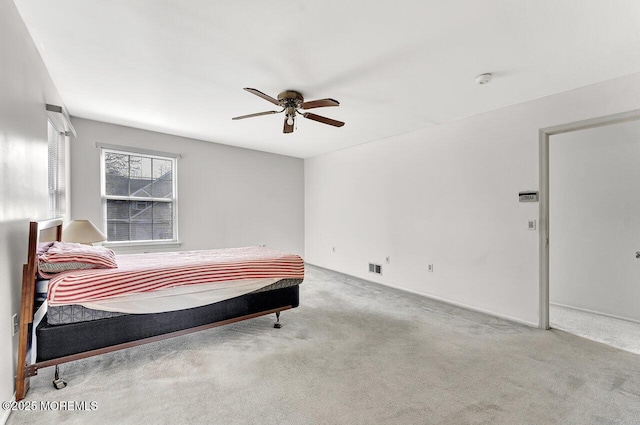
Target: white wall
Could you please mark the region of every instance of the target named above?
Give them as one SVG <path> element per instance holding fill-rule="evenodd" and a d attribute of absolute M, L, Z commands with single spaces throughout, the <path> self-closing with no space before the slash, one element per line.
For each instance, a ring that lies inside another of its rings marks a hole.
<path fill-rule="evenodd" d="M 90 219 L 100 228 L 102 221 L 99 164 L 100 151 L 95 142 L 181 154 L 178 164 L 178 205 L 180 250 L 190 250 L 265 244 L 271 248 L 304 255 L 304 163 L 301 159 L 260 152 L 83 119 L 72 118 L 78 135 L 71 145 L 72 210 L 74 219 Z M 132 250 L 115 249 L 121 252 Z"/>
<path fill-rule="evenodd" d="M 0 271 L 0 361 L 0 400 L 10 400 L 14 391 L 14 380 L 18 340 L 11 335 L 10 320 L 12 315 L 19 312 L 20 300 L 22 264 L 26 262 L 28 235 L 28 220 L 46 218 L 48 211 L 47 150 L 47 118 L 45 103 L 63 105 L 37 50 L 12 0 L 0 0 Z M 5 412 L 1 411 L 0 420 Z"/>
<path fill-rule="evenodd" d="M 518 191 L 538 189 L 538 129 L 546 127 L 640 108 L 640 73 L 379 141 L 305 160 L 305 254 L 308 262 L 342 272 L 416 292 L 535 325 L 539 322 L 538 232 L 526 231 L 527 219 L 538 219 L 538 203 L 518 203 Z M 382 277 L 368 273 L 367 263 L 371 261 L 383 264 Z M 434 273 L 426 273 L 428 263 L 434 264 Z M 385 256 L 391 256 L 391 264 L 385 264 Z M 492 84 L 501 84 L 498 77 Z"/>
<path fill-rule="evenodd" d="M 550 138 L 550 300 L 555 303 L 640 321 L 640 259 L 635 259 L 635 252 L 640 250 L 640 120 L 626 123 L 556 135 Z"/>

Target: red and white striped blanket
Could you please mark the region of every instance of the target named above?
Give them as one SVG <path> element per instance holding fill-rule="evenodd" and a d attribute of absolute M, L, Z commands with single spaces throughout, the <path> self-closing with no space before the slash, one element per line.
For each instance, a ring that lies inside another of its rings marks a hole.
<path fill-rule="evenodd" d="M 271 278 L 284 279 L 304 279 L 304 262 L 298 255 L 287 254 L 261 247 L 247 247 L 199 251 L 168 252 L 147 254 L 121 255 L 116 256 L 117 268 L 107 269 L 73 270 L 57 274 L 49 282 L 48 301 L 49 305 L 77 304 L 179 286 L 238 280 Z"/>

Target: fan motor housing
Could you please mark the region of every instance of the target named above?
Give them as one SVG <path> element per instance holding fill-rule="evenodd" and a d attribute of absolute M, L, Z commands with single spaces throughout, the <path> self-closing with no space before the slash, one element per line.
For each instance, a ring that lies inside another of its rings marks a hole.
<path fill-rule="evenodd" d="M 299 92 L 295 91 L 283 91 L 278 96 L 278 100 L 285 106 L 294 106 L 297 108 L 300 104 L 304 102 L 304 98 Z"/>

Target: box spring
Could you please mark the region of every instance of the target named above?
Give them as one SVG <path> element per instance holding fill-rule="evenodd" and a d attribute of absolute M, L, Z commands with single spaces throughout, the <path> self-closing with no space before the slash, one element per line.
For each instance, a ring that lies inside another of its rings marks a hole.
<path fill-rule="evenodd" d="M 49 325 L 45 317 L 36 328 L 37 344 L 37 361 L 39 362 L 111 346 L 178 331 L 287 306 L 297 307 L 299 303 L 299 286 L 297 285 L 268 291 L 256 292 L 205 306 L 169 312 L 149 314 L 129 314 L 110 318 L 60 325 Z"/>

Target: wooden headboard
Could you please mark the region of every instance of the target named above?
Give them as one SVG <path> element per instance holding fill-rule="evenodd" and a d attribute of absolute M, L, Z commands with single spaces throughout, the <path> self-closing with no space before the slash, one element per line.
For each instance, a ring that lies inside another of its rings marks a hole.
<path fill-rule="evenodd" d="M 19 340 L 16 381 L 16 400 L 21 400 L 25 395 L 29 386 L 29 377 L 25 375 L 25 369 L 27 365 L 27 358 L 28 352 L 31 347 L 31 329 L 33 325 L 34 311 L 35 286 L 38 268 L 37 248 L 39 243 L 47 241 L 61 241 L 63 219 L 49 219 L 51 220 L 33 221 L 29 223 L 29 237 L 27 263 L 23 265 L 21 301 L 19 324 Z"/>

